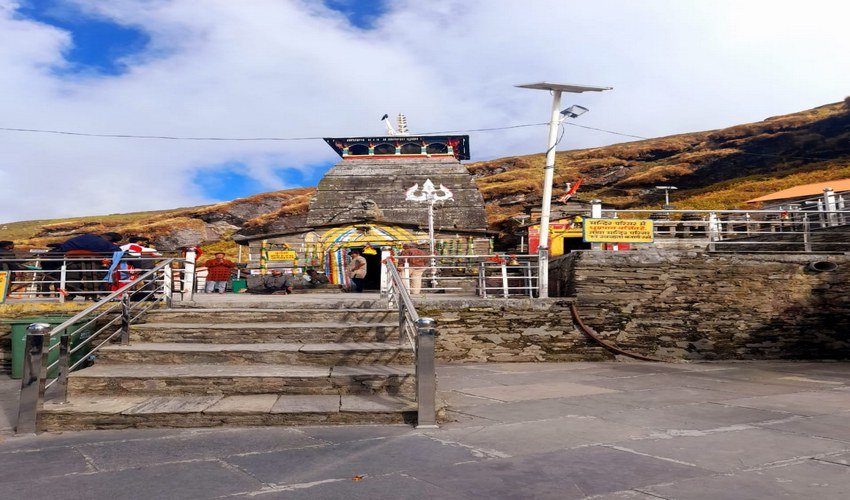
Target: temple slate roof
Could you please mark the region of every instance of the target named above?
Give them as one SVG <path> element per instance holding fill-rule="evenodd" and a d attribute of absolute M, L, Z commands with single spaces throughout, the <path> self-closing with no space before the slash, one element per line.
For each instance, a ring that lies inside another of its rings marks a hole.
<path fill-rule="evenodd" d="M 380 155 L 349 157 L 343 156 L 343 160 L 332 167 L 318 184 L 316 197 L 311 201 L 307 218 L 307 226 L 322 226 L 373 221 L 384 221 L 389 223 L 410 224 L 427 227 L 427 203 L 405 200 L 406 191 L 416 183 L 421 187 L 429 178 L 436 187 L 441 184 L 452 191 L 454 199 L 436 203 L 435 208 L 435 231 L 486 231 L 487 225 L 483 198 L 467 169 L 451 153 L 440 155 Z"/>

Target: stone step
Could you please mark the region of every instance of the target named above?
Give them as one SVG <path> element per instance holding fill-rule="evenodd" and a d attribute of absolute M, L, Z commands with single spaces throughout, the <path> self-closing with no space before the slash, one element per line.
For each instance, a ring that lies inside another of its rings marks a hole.
<path fill-rule="evenodd" d="M 381 299 L 379 294 L 375 293 L 363 294 L 335 294 L 273 295 L 227 294 L 195 294 L 191 300 L 173 301 L 173 308 L 207 308 L 230 309 L 236 308 L 294 310 L 325 309 L 387 309 L 387 303 L 385 299 Z"/>
<path fill-rule="evenodd" d="M 252 364 L 191 364 L 169 365 L 145 364 L 97 364 L 91 367 L 71 373 L 68 378 L 68 392 L 70 396 L 85 395 L 112 396 L 196 396 L 265 394 L 338 395 L 344 394 L 410 396 L 415 393 L 415 371 L 413 367 L 371 365 L 322 367 L 316 366 L 291 366 Z"/>
<path fill-rule="evenodd" d="M 116 396 L 96 397 L 82 396 L 74 397 L 65 404 L 46 402 L 40 417 L 40 431 L 70 431 L 96 429 L 244 426 L 355 424 L 375 424 L 416 423 L 416 406 L 411 400 L 392 396 L 360 395 L 281 395 L 269 393 L 262 394 L 223 396 Z"/>
<path fill-rule="evenodd" d="M 236 323 L 245 322 L 307 323 L 313 322 L 356 323 L 392 323 L 398 321 L 398 310 L 386 309 L 316 309 L 294 310 L 266 309 L 259 310 L 241 307 L 229 309 L 213 308 L 201 308 L 193 309 L 187 308 L 150 310 L 144 317 L 145 322 L 183 323 L 212 322 Z"/>
<path fill-rule="evenodd" d="M 412 350 L 407 346 L 402 346 L 397 343 L 322 343 L 316 344 L 290 343 L 215 344 L 195 343 L 137 343 L 129 345 L 112 345 L 103 347 L 97 354 L 97 364 L 126 364 L 135 363 L 158 364 L 198 364 L 211 363 L 234 364 L 273 364 L 334 366 L 341 365 L 360 365 L 365 364 L 388 365 L 412 364 L 414 360 Z"/>
<path fill-rule="evenodd" d="M 163 343 L 167 342 L 190 343 L 220 343 L 239 344 L 273 342 L 300 343 L 356 342 L 385 342 L 398 339 L 398 323 L 337 323 L 323 322 L 301 323 L 210 323 L 177 323 L 151 322 L 132 325 L 131 342 L 148 342 Z"/>

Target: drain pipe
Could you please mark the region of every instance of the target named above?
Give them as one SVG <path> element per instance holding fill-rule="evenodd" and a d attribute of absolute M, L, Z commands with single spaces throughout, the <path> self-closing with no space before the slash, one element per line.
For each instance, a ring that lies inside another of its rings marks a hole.
<path fill-rule="evenodd" d="M 658 362 L 665 362 L 664 360 L 657 358 L 623 350 L 615 345 L 605 341 L 595 332 L 591 328 L 584 324 L 580 317 L 575 303 L 571 303 L 570 308 L 572 315 L 575 324 L 583 334 L 608 350 L 618 354 L 645 361 Z"/>

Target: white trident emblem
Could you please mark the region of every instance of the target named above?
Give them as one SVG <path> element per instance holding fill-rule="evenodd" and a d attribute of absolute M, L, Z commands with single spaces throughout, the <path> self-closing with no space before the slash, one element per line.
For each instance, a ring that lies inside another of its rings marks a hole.
<path fill-rule="evenodd" d="M 419 186 L 418 182 L 406 191 L 406 200 L 411 201 L 427 201 L 431 202 L 444 201 L 449 199 L 453 199 L 453 193 L 441 183 L 437 189 L 429 178 L 423 184 L 420 195 L 415 193 L 419 190 Z"/>
<path fill-rule="evenodd" d="M 406 191 L 406 200 L 411 201 L 428 203 L 428 219 L 430 258 L 430 264 L 431 284 L 432 288 L 436 288 L 437 284 L 436 275 L 435 244 L 434 227 L 434 206 L 436 202 L 453 199 L 453 193 L 441 183 L 437 190 L 430 179 L 426 179 L 422 187 L 420 194 L 415 194 L 419 188 L 418 182 Z"/>

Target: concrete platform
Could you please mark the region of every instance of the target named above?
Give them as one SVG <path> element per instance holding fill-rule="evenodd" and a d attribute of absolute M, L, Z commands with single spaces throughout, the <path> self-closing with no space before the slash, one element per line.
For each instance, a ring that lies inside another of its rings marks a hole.
<path fill-rule="evenodd" d="M 20 498 L 51 498 L 70 496 L 121 498 L 263 498 L 476 499 L 480 498 L 603 499 L 846 499 L 850 493 L 850 363 L 756 362 L 683 364 L 615 363 L 479 364 L 438 366 L 439 395 L 449 403 L 448 421 L 439 430 L 416 430 L 406 425 L 336 427 L 328 426 L 197 429 L 139 429 L 56 433 L 14 437 L 7 427 L 0 443 L 0 484 Z M 249 402 L 221 400 L 210 405 L 233 409 Z M 262 397 L 249 403 L 267 408 L 271 400 Z"/>

